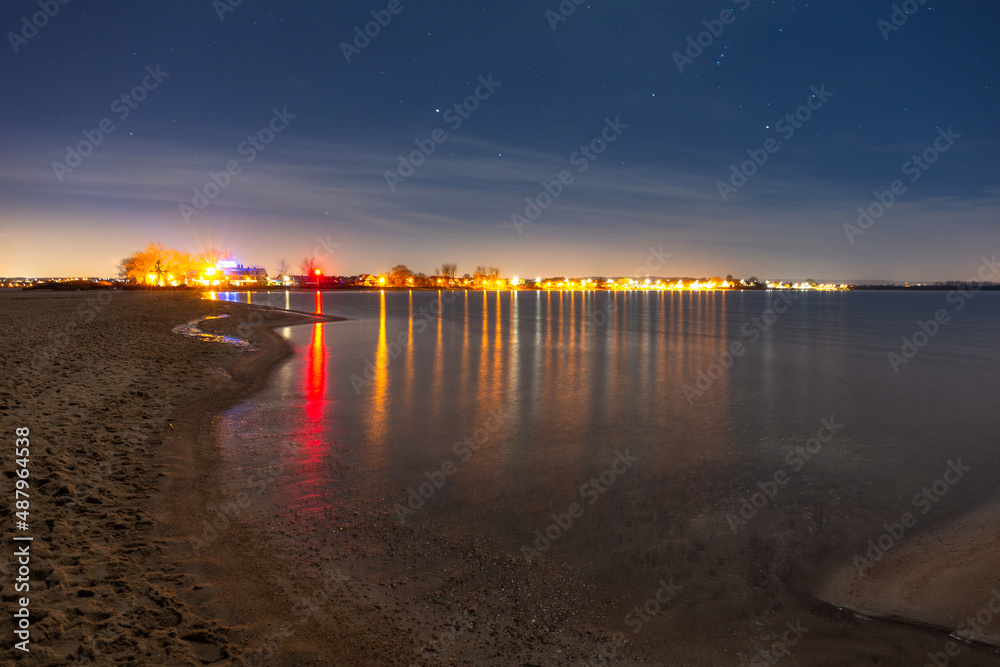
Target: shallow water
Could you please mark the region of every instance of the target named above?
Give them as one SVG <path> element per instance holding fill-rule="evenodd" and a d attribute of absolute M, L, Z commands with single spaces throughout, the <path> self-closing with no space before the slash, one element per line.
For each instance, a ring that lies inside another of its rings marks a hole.
<path fill-rule="evenodd" d="M 185 324 L 175 326 L 172 330 L 173 333 L 190 337 L 206 342 L 216 342 L 225 343 L 249 351 L 257 350 L 256 346 L 251 343 L 246 339 L 218 334 L 211 333 L 201 330 L 198 326 L 201 322 L 224 318 L 228 317 L 228 315 L 221 315 L 219 316 L 210 316 L 205 318 L 193 320 Z"/>
<path fill-rule="evenodd" d="M 718 595 L 734 596 L 733 616 L 750 617 L 789 581 L 805 581 L 857 552 L 902 512 L 916 508 L 913 498 L 958 460 L 970 470 L 918 514 L 918 530 L 948 518 L 949 513 L 994 497 L 998 467 L 1000 294 L 894 293 L 711 293 L 282 292 L 221 294 L 219 298 L 338 316 L 349 320 L 281 329 L 298 353 L 279 366 L 269 389 L 227 414 L 219 433 L 236 466 L 280 449 L 293 459 L 270 498 L 316 526 L 321 541 L 329 514 L 360 505 L 398 512 L 412 498 L 405 520 L 411 524 L 489 536 L 514 557 L 560 558 L 609 595 L 608 623 L 624 630 L 624 616 L 668 575 L 686 584 L 676 603 L 691 618 L 716 614 Z M 950 317 L 896 372 L 887 358 L 942 308 Z M 663 613 L 654 620 L 668 636 L 671 617 Z"/>

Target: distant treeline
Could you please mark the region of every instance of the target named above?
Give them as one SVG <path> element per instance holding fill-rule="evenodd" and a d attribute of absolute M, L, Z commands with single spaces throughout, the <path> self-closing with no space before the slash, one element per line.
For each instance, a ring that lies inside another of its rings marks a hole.
<path fill-rule="evenodd" d="M 931 284 L 911 285 L 897 285 L 893 284 L 885 285 L 876 284 L 872 285 L 864 284 L 853 285 L 850 289 L 869 291 L 939 291 L 962 290 L 985 291 L 995 291 L 1000 290 L 1000 283 L 990 282 L 940 282 Z"/>

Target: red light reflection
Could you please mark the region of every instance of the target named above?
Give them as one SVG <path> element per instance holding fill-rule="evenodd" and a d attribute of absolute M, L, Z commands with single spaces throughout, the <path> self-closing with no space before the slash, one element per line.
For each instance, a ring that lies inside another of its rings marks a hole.
<path fill-rule="evenodd" d="M 307 355 L 304 382 L 304 386 L 306 398 L 305 405 L 305 425 L 306 445 L 311 448 L 318 448 L 323 446 L 324 406 L 326 402 L 326 352 L 324 340 L 324 323 L 315 323 L 313 329 L 312 338 Z"/>

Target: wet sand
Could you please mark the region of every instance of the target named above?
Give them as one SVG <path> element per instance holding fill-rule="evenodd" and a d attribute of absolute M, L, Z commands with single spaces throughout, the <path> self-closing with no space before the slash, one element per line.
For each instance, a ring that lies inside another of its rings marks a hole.
<path fill-rule="evenodd" d="M 785 664 L 916 664 L 947 641 L 947 633 L 856 618 L 812 597 L 815 582 L 797 575 L 781 545 L 788 526 L 774 525 L 752 544 L 731 545 L 694 521 L 668 552 L 691 573 L 684 584 L 698 593 L 699 604 L 670 611 L 670 636 L 645 633 L 635 640 L 606 619 L 614 605 L 570 559 L 548 558 L 528 564 L 490 541 L 444 526 L 400 524 L 384 504 L 344 508 L 338 527 L 346 539 L 318 547 L 300 533 L 309 523 L 296 521 L 294 507 L 274 511 L 265 498 L 284 470 L 280 459 L 248 471 L 229 467 L 212 435 L 217 417 L 266 384 L 272 368 L 291 351 L 269 327 L 315 320 L 226 302 L 205 302 L 184 294 L 148 293 L 80 294 L 1 295 L 4 387 L 0 417 L 5 433 L 23 425 L 32 429 L 32 653 L 24 654 L 4 645 L 2 657 L 25 664 L 430 664 L 541 665 L 618 664 L 704 665 L 753 663 L 755 649 L 772 645 L 788 620 L 801 619 L 810 630 Z M 984 590 L 977 565 L 964 590 L 939 577 L 907 598 L 906 603 L 939 619 L 955 612 L 943 602 L 960 596 L 972 610 L 982 607 Z M 252 352 L 172 334 L 175 325 L 218 313 L 232 316 L 203 324 L 203 329 L 250 337 L 260 348 Z M 997 665 L 998 655 L 965 645 L 951 665 Z M 753 580 L 756 596 L 733 599 L 731 582 Z M 868 599 L 892 609 L 890 589 L 870 588 Z M 872 568 L 868 577 L 892 587 L 897 572 Z M 970 540 L 959 551 L 979 559 L 981 541 Z M 755 628 L 731 620 L 758 610 Z M 11 509 L 4 504 L 0 516 L 9 526 Z M 932 562 L 953 565 L 948 555 Z"/>
<path fill-rule="evenodd" d="M 832 573 L 818 588 L 818 596 L 831 603 L 869 616 L 930 626 L 964 639 L 1000 647 L 1000 568 L 997 563 L 1000 552 L 1000 504 L 989 504 L 955 518 L 943 525 L 901 541 L 881 556 L 872 550 L 871 564 L 862 571 L 854 564 L 848 564 Z"/>
<path fill-rule="evenodd" d="M 211 558 L 224 558 L 232 570 L 246 551 L 225 539 L 200 562 L 182 554 L 198 519 L 218 493 L 214 448 L 192 425 L 203 427 L 215 411 L 229 407 L 266 382 L 268 367 L 290 352 L 266 326 L 313 320 L 275 311 L 251 318 L 246 307 L 203 301 L 195 294 L 139 292 L 19 292 L 0 295 L 3 378 L 0 418 L 5 434 L 23 426 L 31 429 L 31 513 L 28 533 L 33 537 L 29 599 L 32 617 L 30 654 L 4 644 L 2 658 L 28 664 L 98 663 L 195 664 L 240 655 L 240 629 L 225 621 L 226 585 L 213 595 Z M 195 318 L 227 313 L 232 316 L 213 325 L 261 341 L 261 350 L 253 355 L 220 343 L 205 343 L 171 333 L 172 327 Z M 7 502 L 0 510 L 5 526 L 14 522 Z M 3 559 L 4 576 L 13 577 L 9 551 Z M 11 604 L 15 596 L 5 584 L 4 604 Z M 6 478 L 12 477 L 12 460 L 4 464 Z"/>

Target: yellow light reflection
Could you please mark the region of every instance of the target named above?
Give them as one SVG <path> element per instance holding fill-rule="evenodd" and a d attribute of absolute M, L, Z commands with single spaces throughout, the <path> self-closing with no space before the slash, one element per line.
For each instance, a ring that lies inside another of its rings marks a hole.
<path fill-rule="evenodd" d="M 370 427 L 370 436 L 375 444 L 381 444 L 386 436 L 386 425 L 388 401 L 388 369 L 389 359 L 386 329 L 386 311 L 385 292 L 380 292 L 380 317 L 378 341 L 375 355 L 372 404 Z"/>
<path fill-rule="evenodd" d="M 413 350 L 414 344 L 414 332 L 413 303 L 413 292 L 410 290 L 408 302 L 408 338 L 406 348 L 406 388 L 404 394 L 408 403 L 412 402 L 411 399 L 413 391 L 414 377 L 414 354 Z"/>
<path fill-rule="evenodd" d="M 437 327 L 434 366 L 433 393 L 433 398 L 436 405 L 440 406 L 443 396 L 444 364 L 443 360 L 444 354 L 443 341 L 442 292 L 438 291 Z"/>
<path fill-rule="evenodd" d="M 469 292 L 465 290 L 464 295 L 463 336 L 463 340 L 461 362 L 461 373 L 462 395 L 468 397 L 469 369 L 469 354 L 470 350 L 469 329 Z"/>
<path fill-rule="evenodd" d="M 488 370 L 487 364 L 488 360 L 489 339 L 488 335 L 489 331 L 488 318 L 489 311 L 488 302 L 488 293 L 484 289 L 483 296 L 483 310 L 482 333 L 479 368 L 479 377 L 478 386 L 481 390 L 487 386 Z"/>
<path fill-rule="evenodd" d="M 492 377 L 492 391 L 490 399 L 490 405 L 495 405 L 500 398 L 503 369 L 502 358 L 502 297 L 499 291 L 496 295 L 497 300 L 496 319 L 496 326 L 494 338 L 494 347 Z"/>

